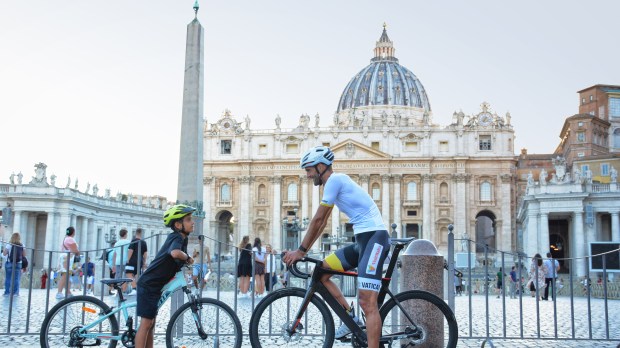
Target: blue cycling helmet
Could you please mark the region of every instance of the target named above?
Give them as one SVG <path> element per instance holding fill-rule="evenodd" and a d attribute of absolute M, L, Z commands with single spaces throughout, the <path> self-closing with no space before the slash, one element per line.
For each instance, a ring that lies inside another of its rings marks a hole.
<path fill-rule="evenodd" d="M 334 154 L 329 147 L 323 146 L 318 146 L 310 149 L 301 157 L 300 161 L 300 165 L 302 169 L 315 166 L 322 163 L 328 166 L 332 165 L 334 158 Z"/>

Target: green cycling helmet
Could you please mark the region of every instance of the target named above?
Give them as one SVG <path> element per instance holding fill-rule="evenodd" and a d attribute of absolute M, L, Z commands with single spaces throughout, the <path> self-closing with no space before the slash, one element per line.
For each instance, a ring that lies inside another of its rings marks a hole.
<path fill-rule="evenodd" d="M 171 207 L 164 213 L 163 217 L 164 225 L 167 227 L 172 227 L 173 222 L 179 219 L 181 219 L 187 215 L 191 214 L 197 209 L 188 205 L 178 204 Z"/>

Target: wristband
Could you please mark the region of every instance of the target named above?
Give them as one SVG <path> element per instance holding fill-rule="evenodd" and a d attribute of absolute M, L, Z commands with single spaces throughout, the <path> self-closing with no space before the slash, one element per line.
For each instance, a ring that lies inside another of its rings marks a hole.
<path fill-rule="evenodd" d="M 307 251 L 309 250 L 301 245 L 298 247 L 299 250 L 305 253 L 309 252 Z"/>

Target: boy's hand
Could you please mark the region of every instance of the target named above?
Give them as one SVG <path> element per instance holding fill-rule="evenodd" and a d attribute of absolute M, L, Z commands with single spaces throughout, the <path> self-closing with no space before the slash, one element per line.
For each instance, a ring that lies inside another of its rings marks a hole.
<path fill-rule="evenodd" d="M 186 261 L 187 264 L 190 265 L 194 263 L 194 259 L 188 255 L 188 259 Z"/>

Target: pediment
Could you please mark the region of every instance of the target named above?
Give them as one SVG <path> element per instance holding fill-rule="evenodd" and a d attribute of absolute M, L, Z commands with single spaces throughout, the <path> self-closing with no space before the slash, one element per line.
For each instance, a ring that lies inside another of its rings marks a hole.
<path fill-rule="evenodd" d="M 330 149 L 335 153 L 336 162 L 340 159 L 389 159 L 392 157 L 385 153 L 367 146 L 351 139 L 348 139 L 335 145 Z"/>

